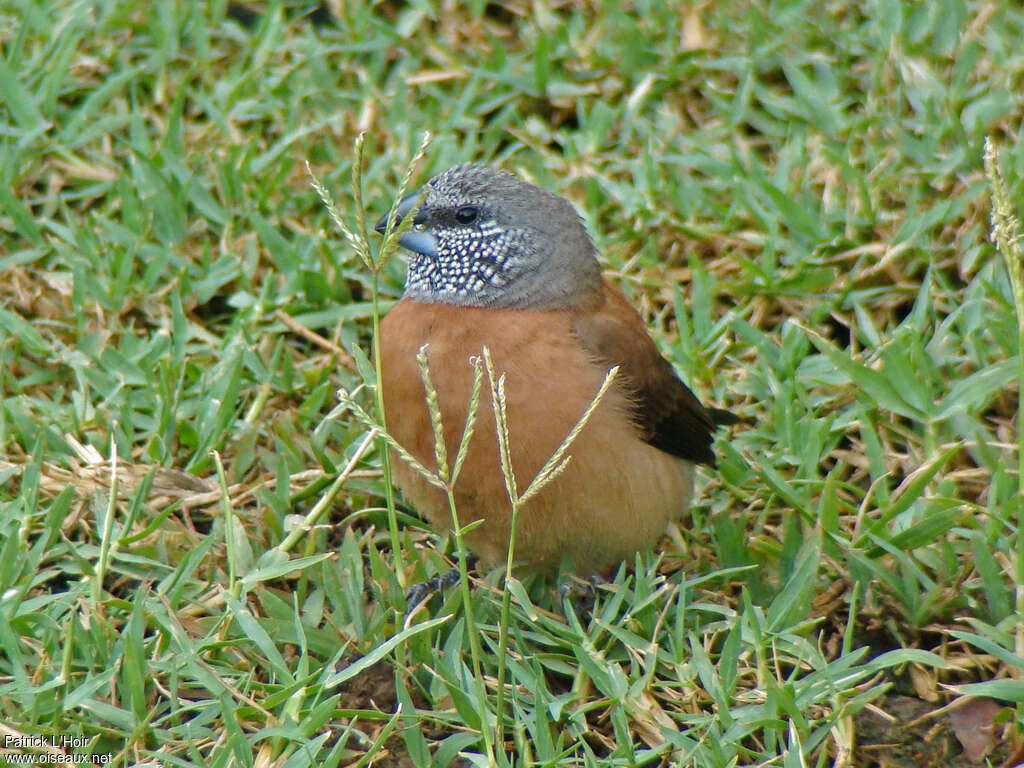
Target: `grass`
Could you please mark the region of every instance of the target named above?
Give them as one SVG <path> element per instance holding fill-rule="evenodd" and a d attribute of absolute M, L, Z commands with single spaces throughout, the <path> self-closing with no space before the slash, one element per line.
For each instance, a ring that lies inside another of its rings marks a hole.
<path fill-rule="evenodd" d="M 77 2 L 66 8 L 15 0 L 0 7 L 0 730 L 3 756 L 91 755 L 118 765 L 214 766 L 393 765 L 838 765 L 961 764 L 948 727 L 900 753 L 868 739 L 870 713 L 923 702 L 925 725 L 946 723 L 942 706 L 979 695 L 1000 701 L 995 766 L 1024 731 L 1024 565 L 1019 438 L 1021 297 L 1011 278 L 1024 169 L 1021 127 L 1024 13 L 1014 2 L 853 3 L 774 0 L 704 4 L 505 4 L 341 3 L 329 14 L 299 2 L 257 4 L 253 15 L 226 4 Z M 457 589 L 409 616 L 403 587 L 448 568 L 445 550 L 402 505 L 390 512 L 380 453 L 357 418 L 329 418 L 341 387 L 373 413 L 373 318 L 401 293 L 403 266 L 397 257 L 366 265 L 311 186 L 307 162 L 354 233 L 388 209 L 427 129 L 435 136 L 413 184 L 460 160 L 496 162 L 574 200 L 612 273 L 645 315 L 660 346 L 705 400 L 736 410 L 747 420 L 718 443 L 719 469 L 705 472 L 691 522 L 600 590 L 591 615 L 566 610 L 549 586 L 486 574 L 469 594 Z M 361 207 L 352 183 L 356 136 L 364 132 Z M 1000 251 L 989 237 L 993 211 L 1003 237 Z M 910 741 L 923 731 L 894 715 Z M 994 149 L 988 177 L 982 160 L 986 138 Z"/>

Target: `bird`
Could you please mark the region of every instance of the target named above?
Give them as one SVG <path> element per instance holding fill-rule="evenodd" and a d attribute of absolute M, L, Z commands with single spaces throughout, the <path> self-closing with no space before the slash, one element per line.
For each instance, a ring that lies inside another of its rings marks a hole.
<path fill-rule="evenodd" d="M 556 477 L 519 507 L 514 540 L 515 568 L 538 571 L 566 568 L 578 576 L 598 576 L 658 542 L 673 521 L 683 519 L 692 500 L 695 464 L 715 465 L 712 445 L 716 428 L 739 420 L 727 410 L 704 406 L 658 351 L 641 317 L 621 290 L 603 275 L 594 245 L 572 203 L 513 174 L 485 164 L 459 164 L 430 178 L 423 189 L 406 196 L 394 207 L 394 226 L 415 209 L 414 220 L 398 240 L 409 255 L 404 293 L 380 322 L 380 375 L 386 428 L 393 439 L 426 468 L 436 470 L 435 441 L 417 356 L 423 348 L 442 418 L 447 457 L 455 457 L 464 430 L 474 381 L 474 362 L 487 348 L 497 374 L 504 375 L 510 463 L 519 489 L 535 477 L 591 404 L 612 367 L 619 366 L 614 379 L 567 453 L 571 459 Z M 503 475 L 493 409 L 485 396 L 477 409 L 475 427 L 452 494 L 468 548 L 489 568 L 506 564 L 513 510 Z M 447 495 L 394 452 L 393 481 L 435 531 L 447 532 L 453 525 Z M 388 214 L 375 224 L 377 232 L 387 232 Z"/>

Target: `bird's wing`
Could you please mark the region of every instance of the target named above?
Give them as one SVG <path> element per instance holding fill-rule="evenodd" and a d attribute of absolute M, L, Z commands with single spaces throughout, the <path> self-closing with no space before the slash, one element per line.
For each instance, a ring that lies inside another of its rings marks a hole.
<path fill-rule="evenodd" d="M 605 281 L 604 301 L 595 309 L 578 311 L 573 320 L 573 331 L 585 349 L 599 362 L 608 366 L 619 365 L 617 382 L 632 400 L 635 419 L 644 441 L 668 453 L 687 460 L 714 465 L 715 461 L 711 448 L 714 426 L 736 422 L 736 417 L 726 411 L 706 408 L 677 376 L 670 363 L 661 356 L 647 332 L 642 319 L 619 289 Z"/>

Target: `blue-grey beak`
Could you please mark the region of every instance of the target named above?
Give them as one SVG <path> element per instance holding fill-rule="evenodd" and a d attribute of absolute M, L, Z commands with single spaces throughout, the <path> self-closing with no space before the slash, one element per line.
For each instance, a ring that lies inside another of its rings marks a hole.
<path fill-rule="evenodd" d="M 424 214 L 418 213 L 413 222 L 412 226 L 400 237 L 399 242 L 402 247 L 419 254 L 429 257 L 437 257 L 437 241 L 435 235 L 427 229 L 420 229 L 416 227 L 426 227 L 426 218 Z M 416 191 L 404 197 L 397 206 L 396 211 L 395 228 L 415 205 L 422 192 Z M 388 214 L 386 214 L 375 224 L 375 230 L 382 234 L 386 231 Z"/>

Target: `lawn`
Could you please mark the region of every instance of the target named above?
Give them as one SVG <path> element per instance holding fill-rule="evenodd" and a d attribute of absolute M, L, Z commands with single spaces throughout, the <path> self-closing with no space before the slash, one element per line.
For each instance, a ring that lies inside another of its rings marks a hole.
<path fill-rule="evenodd" d="M 1019 438 L 1024 304 L 1015 219 L 1024 198 L 1024 9 L 1013 0 L 636 2 L 325 2 L 4 1 L 0 12 L 0 759 L 157 766 L 910 766 L 1003 765 L 1024 736 L 1024 533 Z M 404 262 L 371 228 L 400 192 L 461 161 L 493 162 L 575 202 L 610 273 L 642 312 L 659 347 L 701 398 L 743 417 L 717 441 L 718 468 L 700 470 L 698 502 L 683 526 L 597 588 L 593 605 L 566 599 L 550 579 L 464 570 L 460 584 L 410 613 L 404 590 L 460 562 L 458 541 L 434 536 L 388 487 L 375 406 L 374 326 L 402 291 Z"/>

